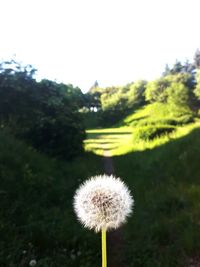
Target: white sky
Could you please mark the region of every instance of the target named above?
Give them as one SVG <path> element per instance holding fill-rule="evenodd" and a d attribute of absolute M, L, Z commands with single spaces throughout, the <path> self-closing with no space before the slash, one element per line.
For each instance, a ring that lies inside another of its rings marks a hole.
<path fill-rule="evenodd" d="M 153 79 L 159 77 L 164 69 L 166 63 L 172 64 L 177 59 L 183 60 L 188 59 L 192 60 L 195 52 L 200 45 L 200 0 L 194 0 L 0 0 L 0 59 L 9 59 L 16 53 L 15 59 L 34 66 L 38 71 L 38 77 L 61 81 L 67 83 L 71 83 L 75 86 L 79 86 L 83 91 L 87 91 L 97 79 L 100 86 L 122 85 L 138 79 Z"/>

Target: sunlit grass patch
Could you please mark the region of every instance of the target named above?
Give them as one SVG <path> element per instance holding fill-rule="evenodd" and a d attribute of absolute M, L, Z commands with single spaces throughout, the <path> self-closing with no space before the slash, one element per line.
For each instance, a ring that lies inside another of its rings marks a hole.
<path fill-rule="evenodd" d="M 85 145 L 85 150 L 94 152 L 96 154 L 103 155 L 105 151 L 109 151 L 110 155 L 115 155 L 123 148 L 128 145 L 128 147 L 132 139 L 132 129 L 128 127 L 123 127 L 121 128 L 114 128 L 100 129 L 90 130 L 86 131 L 87 135 L 87 138 L 84 143 Z"/>
<path fill-rule="evenodd" d="M 134 139 L 134 128 L 126 128 L 126 133 L 124 129 L 121 132 L 121 128 L 117 128 L 112 132 L 113 128 L 109 129 L 93 130 L 87 131 L 87 138 L 84 142 L 86 151 L 90 151 L 94 153 L 99 155 L 103 155 L 105 151 L 109 151 L 111 156 L 118 155 L 122 155 L 134 151 L 142 151 L 146 149 L 152 149 L 156 147 L 164 144 L 168 142 L 182 137 L 190 133 L 194 129 L 200 127 L 200 123 L 196 122 L 196 123 L 189 124 L 184 126 L 176 127 L 172 133 L 165 134 L 161 136 L 156 137 L 151 140 L 138 140 Z"/>
<path fill-rule="evenodd" d="M 196 123 L 195 123 L 180 127 L 177 127 L 176 130 L 169 134 L 163 135 L 159 137 L 157 137 L 152 140 L 142 140 L 134 142 L 134 139 L 131 146 L 130 147 L 129 152 L 134 151 L 142 151 L 148 149 L 152 149 L 154 148 L 162 145 L 165 144 L 170 141 L 175 140 L 182 137 L 187 135 L 193 130 L 197 128 L 200 128 L 200 123 L 198 122 Z"/>
<path fill-rule="evenodd" d="M 129 124 L 134 121 L 145 120 L 150 118 L 153 119 L 159 119 L 164 117 L 166 117 L 164 118 L 173 116 L 172 112 L 171 112 L 166 104 L 160 103 L 156 103 L 148 105 L 138 110 L 134 113 L 128 116 L 124 119 L 124 123 L 127 124 Z"/>
<path fill-rule="evenodd" d="M 118 176 L 123 177 L 128 184 L 130 184 L 130 188 L 135 191 L 136 197 L 135 213 L 137 214 L 136 218 L 131 218 L 131 223 L 127 226 L 125 235 L 129 238 L 130 242 L 125 249 L 132 266 L 151 266 L 166 266 L 164 267 L 188 266 L 187 259 L 199 254 L 200 244 L 200 207 L 199 203 L 200 199 L 200 170 L 199 166 L 200 158 L 200 123 L 193 124 L 177 127 L 176 131 L 170 137 L 166 136 L 145 143 L 143 142 L 137 144 L 138 153 L 136 150 L 136 144 L 133 153 L 117 157 L 113 157 L 113 161 L 115 168 L 115 172 Z M 149 145 L 149 149 L 145 148 Z"/>
<path fill-rule="evenodd" d="M 86 151 L 90 151 L 96 154 L 103 155 L 106 150 L 113 156 L 116 155 L 122 155 L 134 151 L 142 151 L 146 149 L 153 149 L 153 148 L 164 144 L 174 139 L 176 139 L 188 134 L 193 128 L 198 127 L 198 123 L 187 124 L 194 121 L 195 118 L 191 112 L 180 109 L 176 110 L 176 112 L 170 108 L 169 104 L 159 103 L 152 103 L 138 110 L 124 119 L 121 124 L 125 126 L 112 128 L 98 129 L 90 129 L 86 131 L 87 137 L 84 143 Z M 136 138 L 136 132 L 139 132 L 141 137 L 146 135 L 146 138 Z M 149 128 L 149 135 L 148 136 L 148 130 Z"/>
<path fill-rule="evenodd" d="M 173 109 L 169 104 L 163 103 L 155 103 L 147 105 L 146 106 L 138 110 L 124 119 L 121 124 L 124 125 L 128 125 L 133 127 L 149 125 L 163 124 L 170 125 L 182 125 L 193 121 L 194 119 L 194 115 L 189 109 L 185 109 L 181 108 Z"/>
<path fill-rule="evenodd" d="M 90 129 L 86 130 L 87 135 L 88 134 L 93 134 L 91 133 L 96 134 L 111 133 L 129 133 L 131 131 L 130 127 L 120 127 L 116 128 L 111 128 L 95 129 Z"/>

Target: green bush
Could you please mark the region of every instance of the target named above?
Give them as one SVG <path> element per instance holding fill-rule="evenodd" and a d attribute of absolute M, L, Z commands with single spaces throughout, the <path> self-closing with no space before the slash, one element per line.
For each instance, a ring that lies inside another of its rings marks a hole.
<path fill-rule="evenodd" d="M 45 80 L 38 82 L 32 77 L 32 71 L 28 72 L 20 66 L 20 72 L 16 63 L 10 70 L 0 63 L 0 126 L 9 128 L 12 134 L 13 134 L 18 138 L 22 139 L 40 151 L 56 157 L 68 159 L 81 153 L 83 140 L 85 136 L 82 118 L 78 111 L 81 105 L 81 100 L 82 94 L 79 88 L 74 88 L 70 85 L 59 84 L 53 81 Z"/>
<path fill-rule="evenodd" d="M 160 137 L 161 135 L 165 135 L 170 133 L 174 131 L 176 127 L 170 126 L 162 125 L 164 126 L 147 126 L 141 127 L 134 129 L 133 133 L 133 137 L 134 141 L 137 140 L 151 140 L 157 137 Z"/>
<path fill-rule="evenodd" d="M 159 120 L 153 119 L 155 120 L 151 119 L 144 119 L 140 120 L 136 120 L 131 123 L 131 125 L 132 127 L 137 126 L 141 127 L 145 126 L 149 126 L 164 125 L 170 125 L 175 126 L 179 124 L 179 122 L 175 119 L 157 119 Z"/>
<path fill-rule="evenodd" d="M 187 114 L 185 115 L 184 115 L 177 119 L 178 123 L 181 124 L 185 124 L 194 122 L 194 116 L 191 114 Z"/>

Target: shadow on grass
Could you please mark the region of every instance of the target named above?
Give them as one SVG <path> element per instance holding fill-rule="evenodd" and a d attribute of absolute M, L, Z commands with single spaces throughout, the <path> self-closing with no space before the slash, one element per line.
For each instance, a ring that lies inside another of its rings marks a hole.
<path fill-rule="evenodd" d="M 120 135 L 122 136 L 132 134 L 132 132 L 130 131 L 124 132 L 120 132 L 121 131 L 117 132 L 105 132 L 91 133 L 87 133 L 87 137 L 90 139 L 97 138 L 103 138 L 107 136 L 112 135 L 113 137 L 116 136 L 120 136 Z"/>
<path fill-rule="evenodd" d="M 122 178 L 129 186 L 134 195 L 135 204 L 133 216 L 129 219 L 128 223 L 123 229 L 125 237 L 126 247 L 126 256 L 127 266 L 157 266 L 155 267 L 163 266 L 168 267 L 187 266 L 190 259 L 199 255 L 200 247 L 200 148 L 200 129 L 195 129 L 187 135 L 150 150 L 145 150 L 141 152 L 134 152 L 121 156 L 117 156 L 113 157 L 114 166 L 116 175 Z"/>
<path fill-rule="evenodd" d="M 146 116 L 142 116 L 138 118 L 135 118 L 128 120 L 127 124 L 128 123 L 137 122 L 141 120 L 145 119 L 149 117 L 149 115 L 144 115 Z"/>

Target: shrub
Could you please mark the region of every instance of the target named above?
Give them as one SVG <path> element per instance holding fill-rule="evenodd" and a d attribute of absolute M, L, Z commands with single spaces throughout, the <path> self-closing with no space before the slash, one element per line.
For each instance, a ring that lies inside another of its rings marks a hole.
<path fill-rule="evenodd" d="M 151 140 L 157 137 L 160 137 L 161 135 L 165 135 L 170 133 L 174 131 L 176 127 L 170 126 L 162 125 L 164 126 L 147 126 L 136 128 L 133 133 L 133 135 L 134 141 L 141 140 Z"/>
<path fill-rule="evenodd" d="M 32 77 L 31 70 L 30 73 L 25 70 L 18 70 L 18 66 L 7 69 L 0 62 L 0 123 L 2 127 L 9 128 L 11 133 L 17 137 L 24 140 L 35 148 L 42 152 L 47 153 L 53 156 L 68 159 L 79 154 L 82 150 L 82 144 L 84 137 L 84 129 L 82 119 L 80 114 L 78 111 L 81 105 L 81 100 L 82 94 L 79 88 L 75 88 L 70 85 L 59 84 L 53 81 L 45 80 L 38 82 Z"/>
<path fill-rule="evenodd" d="M 181 124 L 185 124 L 194 122 L 194 116 L 191 114 L 188 114 L 184 115 L 179 118 L 178 119 L 178 123 Z"/>
<path fill-rule="evenodd" d="M 148 119 L 145 119 L 141 120 L 136 120 L 131 123 L 131 125 L 132 127 L 137 126 L 148 126 L 165 125 L 171 125 L 175 126 L 179 124 L 179 122 L 175 119 L 161 119 L 155 120 L 157 119 L 152 120 Z"/>

